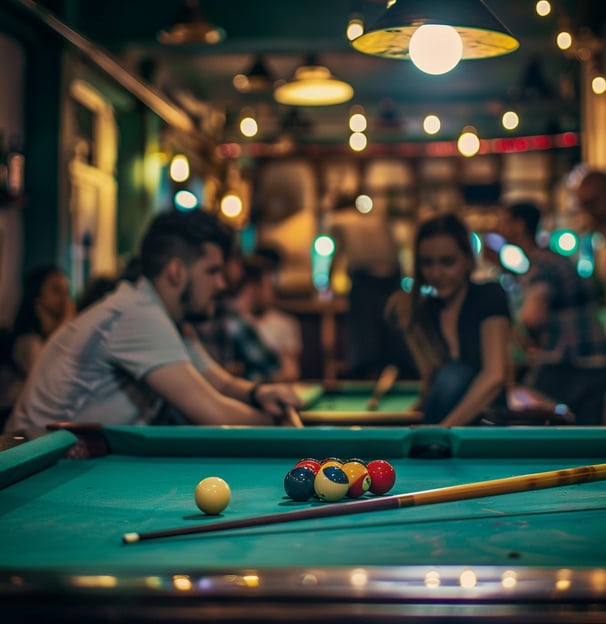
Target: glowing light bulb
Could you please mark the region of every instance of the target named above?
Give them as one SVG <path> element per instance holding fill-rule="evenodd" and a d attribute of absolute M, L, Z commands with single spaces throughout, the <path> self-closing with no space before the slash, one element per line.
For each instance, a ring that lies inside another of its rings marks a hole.
<path fill-rule="evenodd" d="M 189 162 L 186 156 L 178 154 L 172 158 L 169 169 L 169 174 L 172 180 L 176 182 L 184 182 L 189 178 L 190 170 Z"/>
<path fill-rule="evenodd" d="M 227 217 L 231 218 L 235 218 L 239 216 L 242 212 L 242 201 L 238 195 L 232 194 L 227 194 L 222 198 L 220 208 L 221 212 Z"/>
<path fill-rule="evenodd" d="M 419 27 L 410 38 L 409 51 L 411 59 L 417 68 L 426 73 L 434 75 L 444 74 L 452 70 L 460 62 L 463 51 L 463 43 L 458 33 L 453 27 L 445 25 L 426 24 Z"/>
<path fill-rule="evenodd" d="M 597 95 L 603 94 L 606 90 L 606 79 L 602 76 L 595 76 L 592 81 L 592 91 Z"/>
<path fill-rule="evenodd" d="M 471 157 L 477 154 L 480 148 L 480 141 L 476 133 L 472 131 L 464 131 L 459 137 L 457 143 L 457 148 L 462 155 L 466 157 Z"/>
<path fill-rule="evenodd" d="M 186 190 L 180 190 L 175 193 L 174 198 L 174 203 L 176 208 L 180 210 L 192 210 L 198 206 L 198 199 L 195 194 L 190 191 Z"/>
<path fill-rule="evenodd" d="M 569 49 L 572 45 L 572 36 L 569 32 L 563 31 L 557 34 L 556 41 L 557 45 L 561 50 L 565 50 Z"/>
<path fill-rule="evenodd" d="M 502 124 L 504 128 L 508 130 L 512 130 L 516 128 L 519 124 L 519 116 L 513 111 L 506 111 L 502 117 Z"/>
<path fill-rule="evenodd" d="M 240 130 L 242 135 L 249 138 L 255 136 L 258 132 L 258 125 L 255 119 L 251 117 L 244 117 L 240 122 Z"/>
<path fill-rule="evenodd" d="M 364 114 L 360 113 L 355 113 L 351 115 L 349 122 L 349 127 L 352 132 L 364 132 L 367 127 L 367 120 Z"/>
<path fill-rule="evenodd" d="M 373 202 L 371 198 L 367 195 L 363 195 L 358 196 L 355 200 L 355 206 L 358 211 L 362 214 L 367 214 L 371 212 L 373 208 Z"/>
<path fill-rule="evenodd" d="M 364 24 L 362 19 L 358 17 L 352 17 L 349 21 L 347 25 L 346 31 L 346 35 L 348 40 L 352 41 L 364 33 Z"/>
<path fill-rule="evenodd" d="M 328 257 L 334 253 L 335 249 L 335 243 L 333 239 L 329 236 L 325 235 L 320 235 L 315 239 L 314 244 L 314 250 L 319 256 Z"/>
<path fill-rule="evenodd" d="M 429 114 L 425 117 L 423 123 L 423 128 L 425 132 L 430 135 L 436 134 L 440 131 L 441 127 L 441 122 L 438 116 Z"/>
<path fill-rule="evenodd" d="M 349 145 L 352 150 L 358 152 L 363 151 L 367 146 L 367 139 L 365 135 L 361 132 L 355 132 L 351 134 L 349 141 Z"/>

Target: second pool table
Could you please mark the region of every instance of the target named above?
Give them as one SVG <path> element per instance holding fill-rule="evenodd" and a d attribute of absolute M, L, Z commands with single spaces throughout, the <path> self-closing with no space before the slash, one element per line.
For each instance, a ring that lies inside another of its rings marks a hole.
<path fill-rule="evenodd" d="M 420 393 L 420 383 L 416 381 L 397 381 L 381 399 L 376 409 L 370 410 L 367 405 L 373 394 L 375 383 L 368 381 L 341 380 L 319 383 L 298 384 L 298 390 L 305 402 L 305 406 L 300 413 L 304 424 L 314 426 L 320 425 L 337 426 L 360 426 L 407 425 L 421 422 L 422 413 L 418 408 Z"/>

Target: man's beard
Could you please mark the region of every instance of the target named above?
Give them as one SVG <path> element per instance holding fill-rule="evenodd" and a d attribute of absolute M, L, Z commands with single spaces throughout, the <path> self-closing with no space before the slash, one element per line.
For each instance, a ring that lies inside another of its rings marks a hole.
<path fill-rule="evenodd" d="M 195 311 L 191 310 L 192 290 L 192 282 L 190 278 L 180 298 L 180 301 L 184 310 L 184 321 L 194 324 L 204 322 L 210 320 L 214 315 L 214 305 L 209 304 L 208 309 L 206 310 Z"/>

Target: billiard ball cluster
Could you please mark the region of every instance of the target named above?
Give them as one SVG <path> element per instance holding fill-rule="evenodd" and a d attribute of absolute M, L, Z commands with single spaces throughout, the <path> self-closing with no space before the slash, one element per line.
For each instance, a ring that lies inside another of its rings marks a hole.
<path fill-rule="evenodd" d="M 383 459 L 376 459 L 369 462 L 356 458 L 345 461 L 332 457 L 320 461 L 312 458 L 301 459 L 284 477 L 284 489 L 288 497 L 295 501 L 306 501 L 315 496 L 324 501 L 335 502 L 345 497 L 358 498 L 369 492 L 379 496 L 388 492 L 394 485 L 396 476 L 393 466 Z"/>

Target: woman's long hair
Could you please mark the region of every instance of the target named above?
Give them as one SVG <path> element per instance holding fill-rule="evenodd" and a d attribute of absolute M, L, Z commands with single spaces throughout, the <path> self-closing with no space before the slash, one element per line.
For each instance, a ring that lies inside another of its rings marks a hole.
<path fill-rule="evenodd" d="M 46 280 L 52 275 L 63 275 L 64 273 L 58 266 L 52 265 L 44 265 L 36 268 L 29 272 L 24 280 L 21 301 L 13 326 L 13 336 L 15 337 L 28 333 L 34 333 L 42 335 L 42 328 L 40 320 L 36 310 L 36 304 Z"/>

